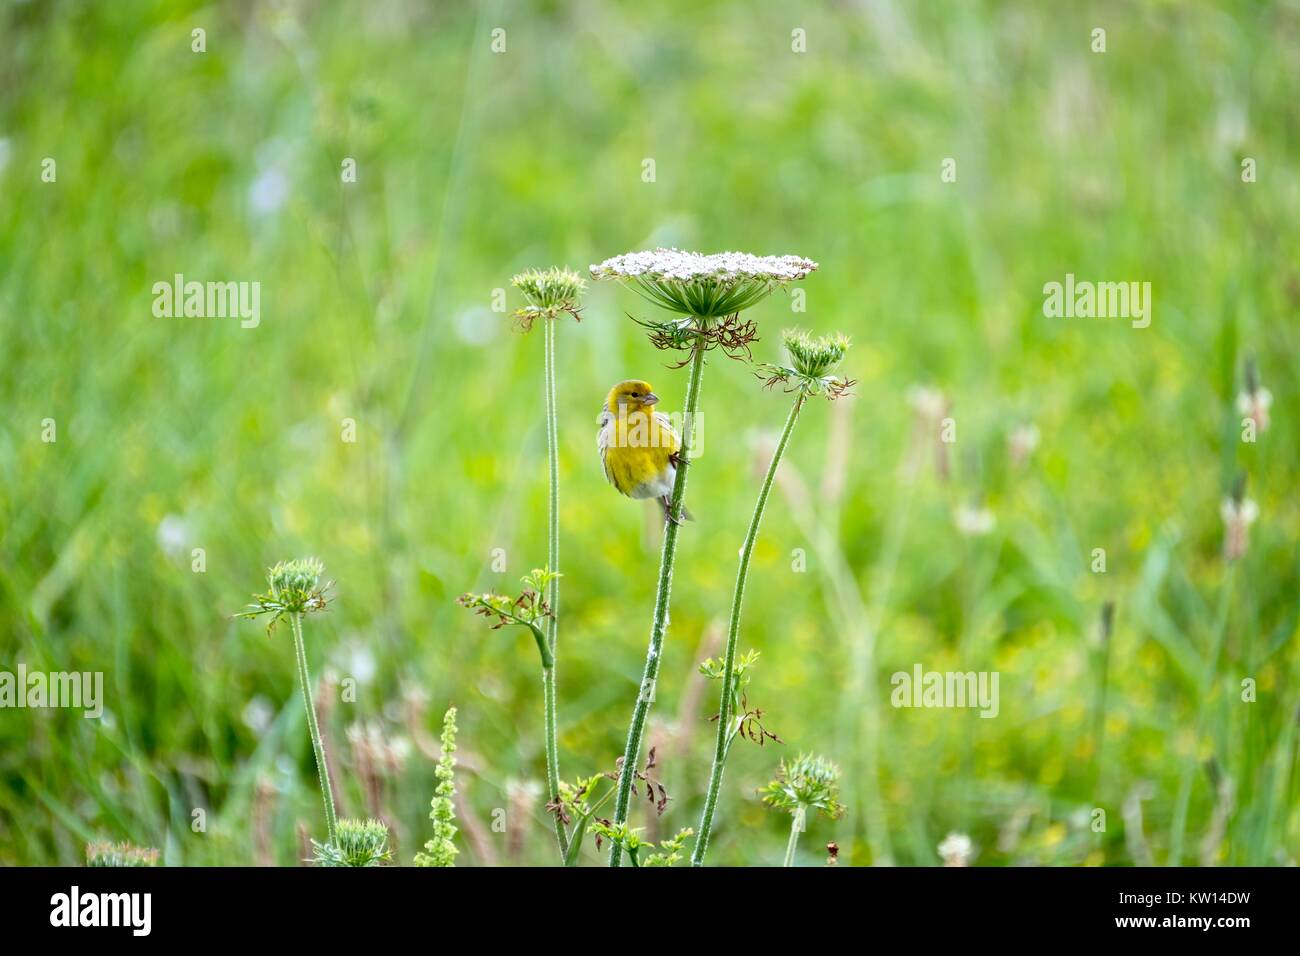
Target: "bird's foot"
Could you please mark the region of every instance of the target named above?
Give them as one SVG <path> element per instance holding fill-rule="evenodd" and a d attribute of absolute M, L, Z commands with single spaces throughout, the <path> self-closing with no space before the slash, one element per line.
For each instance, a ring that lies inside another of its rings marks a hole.
<path fill-rule="evenodd" d="M 679 526 L 684 523 L 684 517 L 674 517 L 672 513 L 670 496 L 664 496 L 659 499 L 664 509 L 665 524 L 670 522 Z"/>

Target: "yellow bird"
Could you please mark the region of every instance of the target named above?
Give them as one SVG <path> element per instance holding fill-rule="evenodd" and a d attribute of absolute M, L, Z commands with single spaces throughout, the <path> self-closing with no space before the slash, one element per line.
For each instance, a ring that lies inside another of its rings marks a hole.
<path fill-rule="evenodd" d="M 611 484 L 624 495 L 638 499 L 657 498 L 664 510 L 665 519 L 670 520 L 670 502 L 678 465 L 681 442 L 667 415 L 652 409 L 659 399 L 646 381 L 628 380 L 617 384 L 609 391 L 598 420 L 597 444 L 605 475 Z M 680 517 L 688 520 L 692 517 L 683 504 Z"/>

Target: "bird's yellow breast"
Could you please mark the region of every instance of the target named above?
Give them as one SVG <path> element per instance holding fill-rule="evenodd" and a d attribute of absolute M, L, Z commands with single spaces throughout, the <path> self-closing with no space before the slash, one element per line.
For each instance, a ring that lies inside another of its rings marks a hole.
<path fill-rule="evenodd" d="M 657 417 L 643 410 L 612 416 L 605 441 L 604 460 L 606 475 L 621 493 L 635 497 L 649 497 L 664 493 L 658 489 L 666 482 L 672 469 L 671 456 L 678 450 L 680 443 L 676 434 L 667 424 Z"/>

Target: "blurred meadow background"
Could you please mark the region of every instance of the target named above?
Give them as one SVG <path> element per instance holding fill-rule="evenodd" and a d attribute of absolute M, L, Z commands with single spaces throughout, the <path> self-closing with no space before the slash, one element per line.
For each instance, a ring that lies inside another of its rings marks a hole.
<path fill-rule="evenodd" d="M 404 864 L 427 838 L 438 722 L 449 703 L 460 708 L 460 865 L 551 864 L 536 648 L 516 631 L 493 631 L 454 603 L 464 590 L 512 590 L 547 554 L 541 334 L 520 334 L 493 298 L 523 268 L 588 264 L 655 245 L 809 256 L 821 268 L 801 284 L 807 311 L 781 292 L 755 308 L 757 361 L 777 361 L 782 327 L 848 332 L 854 397 L 805 410 L 766 516 L 749 582 L 741 647 L 762 651 L 748 695 L 784 744 L 737 745 L 728 766 L 709 862 L 779 864 L 790 825 L 755 796 L 783 757 L 816 750 L 842 765 L 844 818 L 811 818 L 797 861 L 819 866 L 832 839 L 844 864 L 934 865 L 947 832 L 970 834 L 975 865 L 1292 864 L 1300 853 L 1297 431 L 1300 3 L 752 3 L 148 2 L 0 2 L 0 669 L 103 671 L 106 712 L 0 710 L 0 863 L 74 865 L 97 837 L 159 847 L 167 865 L 297 864 L 324 828 L 288 629 L 234 620 L 275 560 L 316 554 L 335 583 L 333 605 L 305 627 L 342 814 L 384 816 Z M 681 407 L 686 380 L 626 317 L 651 311 L 631 291 L 600 282 L 558 334 L 563 592 L 558 655 L 560 771 L 565 780 L 615 768 L 644 661 L 661 539 L 654 504 L 624 499 L 606 485 L 595 450 L 596 413 L 610 385 L 628 376 L 649 379 L 669 410 Z M 637 803 L 632 820 L 650 841 L 697 823 L 712 750 L 717 689 L 696 667 L 720 649 L 737 558 L 771 440 L 789 405 L 742 364 L 715 357 L 703 382 L 704 453 L 692 470 L 664 661 L 649 733 L 671 801 L 661 819 Z M 925 669 L 1000 672 L 1000 714 L 890 707 L 891 673 Z M 1152 323 L 1043 316 L 1043 283 L 1077 279 L 1152 282 Z M 154 317 L 151 286 L 179 272 L 189 279 L 261 282 L 261 320 Z M 1225 561 L 1222 503 L 1241 474 L 1258 512 L 1244 557 Z M 1274 399 L 1269 427 L 1244 443 L 1237 401 L 1250 355 Z M 936 413 L 956 420 L 956 442 L 940 446 Z M 1116 607 L 1109 641 L 1098 639 L 1104 602 Z"/>

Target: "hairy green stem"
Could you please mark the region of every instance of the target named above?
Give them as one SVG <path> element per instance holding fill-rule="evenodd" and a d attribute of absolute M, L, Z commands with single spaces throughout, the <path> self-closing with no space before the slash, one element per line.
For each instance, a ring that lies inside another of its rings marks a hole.
<path fill-rule="evenodd" d="M 680 453 L 665 531 L 652 627 L 645 667 L 631 721 L 619 777 L 614 820 L 615 825 L 626 822 L 635 772 L 648 714 L 655 690 L 664 636 L 667 627 L 673 567 L 675 560 L 678 534 L 681 526 L 681 504 L 684 496 L 695 418 L 698 408 L 702 374 L 705 358 L 704 342 L 696 342 L 691 359 L 690 375 L 686 396 Z M 612 842 L 609 865 L 617 868 L 621 860 L 622 848 L 617 842 Z"/>
<path fill-rule="evenodd" d="M 801 390 L 792 407 L 764 478 L 741 552 L 732 603 L 727 638 L 714 758 L 702 816 L 691 860 L 692 866 L 701 866 L 707 851 L 725 763 L 730 747 L 734 672 L 743 598 L 750 561 L 774 478 L 806 398 Z"/>
<path fill-rule="evenodd" d="M 327 767 L 324 746 L 318 724 L 313 700 L 302 629 L 301 613 L 290 614 L 295 646 L 299 681 L 303 696 L 318 774 L 318 778 L 326 813 L 329 841 L 333 846 L 337 839 L 337 821 L 334 800 Z"/>
<path fill-rule="evenodd" d="M 554 805 L 559 803 L 559 782 L 557 727 L 557 693 L 554 661 L 557 645 L 559 586 L 559 507 L 558 436 L 555 379 L 555 327 L 557 319 L 545 320 L 545 375 L 548 461 L 549 467 L 548 544 L 548 569 L 553 575 L 548 584 L 548 603 L 550 608 L 545 643 L 551 660 L 548 667 L 545 662 L 547 654 L 543 654 L 543 685 L 545 716 L 545 738 L 547 783 L 550 801 Z M 568 852 L 568 835 L 559 814 L 553 814 L 553 821 L 562 862 Z"/>
<path fill-rule="evenodd" d="M 783 867 L 792 867 L 800 832 L 803 828 L 806 818 L 806 810 L 804 806 L 800 805 L 792 816 L 791 830 L 783 863 Z"/>

